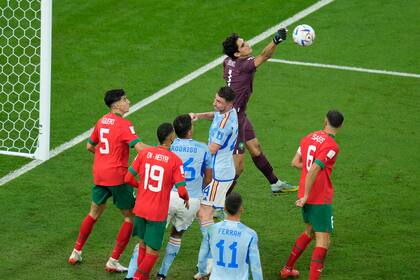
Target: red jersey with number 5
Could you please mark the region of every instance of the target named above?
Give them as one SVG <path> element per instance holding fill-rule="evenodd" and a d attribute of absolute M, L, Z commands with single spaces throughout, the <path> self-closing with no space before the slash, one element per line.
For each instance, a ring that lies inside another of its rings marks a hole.
<path fill-rule="evenodd" d="M 311 204 L 332 204 L 333 194 L 334 192 L 332 183 L 330 177 L 339 151 L 339 147 L 335 141 L 334 136 L 322 130 L 311 133 L 302 139 L 300 145 L 298 152 L 300 152 L 302 159 L 302 172 L 299 185 L 298 197 L 303 198 L 305 191 L 305 182 L 308 171 L 313 163 L 317 164 L 321 167 L 321 171 L 319 172 L 310 192 L 306 203 Z"/>
<path fill-rule="evenodd" d="M 124 177 L 127 172 L 129 156 L 129 148 L 133 146 L 140 141 L 133 128 L 131 122 L 118 115 L 112 113 L 108 113 L 101 118 L 96 124 L 94 129 L 88 140 L 89 143 L 96 146 L 93 166 L 94 184 L 104 186 L 115 186 L 124 184 Z"/>
<path fill-rule="evenodd" d="M 168 214 L 170 195 L 173 186 L 177 187 L 186 185 L 185 181 L 182 160 L 176 154 L 161 146 L 156 147 L 151 147 L 143 149 L 138 155 L 128 170 L 135 176 L 139 175 L 140 178 L 138 187 L 138 191 L 135 206 L 133 211 L 136 216 L 152 221 L 162 221 L 166 220 Z"/>

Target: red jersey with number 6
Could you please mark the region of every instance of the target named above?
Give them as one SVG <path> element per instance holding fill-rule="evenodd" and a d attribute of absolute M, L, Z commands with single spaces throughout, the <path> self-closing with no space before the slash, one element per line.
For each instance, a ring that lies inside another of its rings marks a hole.
<path fill-rule="evenodd" d="M 124 177 L 127 172 L 129 156 L 129 147 L 133 147 L 137 143 L 141 141 L 136 134 L 130 121 L 127 120 L 118 115 L 112 113 L 108 113 L 101 118 L 96 124 L 94 129 L 88 140 L 89 143 L 96 146 L 93 166 L 94 184 L 104 186 L 115 186 L 124 184 Z"/>
<path fill-rule="evenodd" d="M 333 194 L 334 192 L 332 183 L 330 177 L 339 151 L 339 147 L 335 141 L 334 135 L 325 133 L 327 132 L 322 130 L 311 133 L 302 139 L 300 145 L 298 152 L 300 152 L 302 159 L 302 172 L 299 185 L 298 198 L 303 198 L 305 191 L 305 182 L 308 171 L 313 163 L 317 164 L 321 167 L 321 171 L 319 172 L 310 192 L 306 203 L 311 204 L 332 204 Z"/>
<path fill-rule="evenodd" d="M 142 149 L 132 164 L 129 168 L 129 172 L 140 177 L 137 196 L 135 206 L 133 211 L 136 216 L 152 221 L 163 221 L 167 219 L 171 191 L 173 186 L 177 187 L 186 185 L 185 181 L 182 160 L 176 154 L 161 146 Z"/>

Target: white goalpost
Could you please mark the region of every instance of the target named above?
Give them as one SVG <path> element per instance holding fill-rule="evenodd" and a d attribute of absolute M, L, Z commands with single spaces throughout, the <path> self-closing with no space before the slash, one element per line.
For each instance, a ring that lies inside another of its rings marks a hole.
<path fill-rule="evenodd" d="M 51 57 L 52 6 L 52 0 L 8 0 L 0 2 L 0 140 L 0 154 L 14 155 L 45 160 L 49 158 L 50 134 Z"/>

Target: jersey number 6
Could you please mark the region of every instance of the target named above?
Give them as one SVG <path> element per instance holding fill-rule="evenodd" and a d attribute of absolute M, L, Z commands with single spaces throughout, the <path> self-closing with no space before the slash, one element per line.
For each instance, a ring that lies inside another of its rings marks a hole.
<path fill-rule="evenodd" d="M 313 162 L 314 156 L 316 150 L 316 146 L 312 145 L 311 144 L 308 148 L 307 152 L 306 167 L 306 168 L 308 172 Z"/>

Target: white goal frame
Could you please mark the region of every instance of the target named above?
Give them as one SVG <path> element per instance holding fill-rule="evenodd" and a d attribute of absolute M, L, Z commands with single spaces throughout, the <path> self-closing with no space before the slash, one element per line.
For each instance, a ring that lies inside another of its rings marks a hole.
<path fill-rule="evenodd" d="M 0 154 L 27 157 L 42 160 L 46 160 L 50 158 L 50 130 L 51 86 L 51 59 L 52 25 L 52 0 L 40 0 L 40 63 L 39 99 L 39 123 L 36 149 L 34 153 L 27 153 L 21 152 L 0 150 Z"/>

